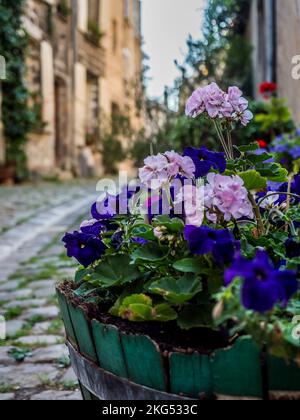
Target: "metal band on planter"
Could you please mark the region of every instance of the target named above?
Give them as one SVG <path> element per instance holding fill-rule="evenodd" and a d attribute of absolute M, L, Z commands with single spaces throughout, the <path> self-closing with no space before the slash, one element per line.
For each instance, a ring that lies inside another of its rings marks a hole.
<path fill-rule="evenodd" d="M 78 353 L 70 343 L 67 343 L 69 349 L 72 366 L 81 384 L 95 396 L 101 400 L 190 400 L 187 398 L 161 392 L 139 385 L 118 377 L 100 368 L 92 362 Z"/>

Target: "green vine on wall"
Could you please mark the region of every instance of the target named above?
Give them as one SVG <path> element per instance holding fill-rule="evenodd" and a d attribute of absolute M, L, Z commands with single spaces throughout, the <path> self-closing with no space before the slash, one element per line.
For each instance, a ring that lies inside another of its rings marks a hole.
<path fill-rule="evenodd" d="M 5 58 L 7 67 L 7 76 L 2 85 L 2 119 L 4 128 L 6 165 L 15 168 L 15 176 L 17 180 L 22 180 L 26 175 L 26 162 L 25 145 L 27 140 L 27 136 L 31 128 L 35 118 L 34 112 L 29 108 L 28 101 L 30 94 L 26 86 L 25 77 L 26 65 L 25 61 L 28 44 L 28 37 L 22 26 L 23 9 L 25 4 L 25 0 L 0 0 L 0 54 Z"/>

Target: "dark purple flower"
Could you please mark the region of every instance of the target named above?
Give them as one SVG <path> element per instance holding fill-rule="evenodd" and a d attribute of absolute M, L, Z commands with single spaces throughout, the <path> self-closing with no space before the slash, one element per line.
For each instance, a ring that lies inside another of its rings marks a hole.
<path fill-rule="evenodd" d="M 67 251 L 68 257 L 73 257 L 77 259 L 79 263 L 85 267 L 87 267 L 93 263 L 101 258 L 105 251 L 106 247 L 102 241 L 96 236 L 78 232 L 74 232 L 73 234 L 68 233 L 64 236 L 62 240 L 65 244 Z"/>
<path fill-rule="evenodd" d="M 121 215 L 125 215 L 129 214 L 129 201 L 137 191 L 129 191 L 128 187 L 124 187 L 121 192 L 121 193 L 115 196 L 110 194 L 107 194 L 106 198 L 100 202 L 94 203 L 91 210 L 92 216 L 94 219 L 101 220 L 110 219 L 114 217 L 119 214 Z"/>
<path fill-rule="evenodd" d="M 290 153 L 293 159 L 295 159 L 295 160 L 300 158 L 300 146 L 294 146 L 290 151 Z"/>
<path fill-rule="evenodd" d="M 226 161 L 224 153 L 220 153 L 208 151 L 205 147 L 198 149 L 191 147 L 189 147 L 184 150 L 184 156 L 190 157 L 193 161 L 196 167 L 195 178 L 205 177 L 212 169 L 219 171 L 221 173 L 225 172 L 226 168 Z"/>
<path fill-rule="evenodd" d="M 134 238 L 132 238 L 132 242 L 138 245 L 144 246 L 144 245 L 148 244 L 148 240 L 144 239 L 145 238 L 136 237 Z"/>
<path fill-rule="evenodd" d="M 279 198 L 277 202 L 275 202 L 276 205 L 281 204 L 287 200 L 287 195 L 285 194 L 288 190 L 288 183 L 284 183 L 268 182 L 268 191 L 281 193 L 283 194 L 279 194 Z M 300 196 L 300 176 L 299 174 L 294 177 L 294 178 L 291 184 L 291 193 L 295 194 Z M 295 204 L 299 204 L 300 202 L 300 198 L 294 197 L 290 200 Z"/>
<path fill-rule="evenodd" d="M 296 258 L 300 257 L 300 243 L 297 241 L 291 238 L 287 240 L 285 244 L 286 250 L 286 254 L 288 258 Z"/>
<path fill-rule="evenodd" d="M 93 219 L 86 221 L 82 222 L 81 226 L 80 227 L 81 232 L 90 235 L 99 236 L 102 231 L 105 230 L 105 227 L 101 220 L 99 221 L 95 219 Z"/>
<path fill-rule="evenodd" d="M 278 144 L 273 147 L 272 147 L 270 151 L 273 153 L 279 153 L 277 154 L 287 153 L 289 149 L 289 148 L 288 144 Z"/>
<path fill-rule="evenodd" d="M 246 309 L 253 310 L 262 313 L 272 310 L 276 303 L 281 303 L 285 306 L 289 300 L 297 291 L 299 286 L 295 272 L 289 270 L 281 271 L 275 269 L 269 258 L 268 254 L 264 251 L 258 251 L 255 258 L 251 261 L 239 256 L 232 265 L 225 273 L 225 283 L 227 286 L 236 278 L 242 278 L 244 282 L 242 290 L 242 300 L 243 304 Z"/>
<path fill-rule="evenodd" d="M 112 247 L 118 250 L 120 249 L 123 243 L 124 236 L 124 232 L 122 231 L 118 231 L 112 235 L 111 239 L 111 243 Z"/>
<path fill-rule="evenodd" d="M 184 235 L 189 244 L 190 251 L 196 255 L 203 255 L 212 254 L 215 260 L 219 264 L 227 264 L 232 262 L 235 254 L 239 247 L 239 242 L 234 240 L 230 231 L 228 230 L 214 230 L 205 226 L 201 227 L 189 226 L 185 227 Z"/>
<path fill-rule="evenodd" d="M 117 213 L 117 197 L 109 194 L 107 194 L 107 196 L 104 200 L 100 202 L 96 202 L 92 205 L 91 212 L 93 218 L 97 220 L 101 220 L 110 219 L 116 215 Z"/>

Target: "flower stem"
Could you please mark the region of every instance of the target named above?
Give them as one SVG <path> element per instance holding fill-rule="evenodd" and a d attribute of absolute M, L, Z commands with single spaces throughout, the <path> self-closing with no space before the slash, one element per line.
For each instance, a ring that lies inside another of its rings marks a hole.
<path fill-rule="evenodd" d="M 286 192 L 274 192 L 267 194 L 267 195 L 258 201 L 258 207 L 262 206 L 261 205 L 267 198 L 278 195 L 285 195 L 291 197 L 297 198 L 300 199 L 300 196 L 297 194 Z"/>
<path fill-rule="evenodd" d="M 227 145 L 223 135 L 222 132 L 221 128 L 218 125 L 216 121 L 217 120 L 213 120 L 214 122 L 215 128 L 219 137 L 220 140 L 223 148 L 225 152 L 227 159 L 230 159 L 230 153 Z"/>
<path fill-rule="evenodd" d="M 248 197 L 251 204 L 253 208 L 255 215 L 257 223 L 257 227 L 259 236 L 262 236 L 264 233 L 264 225 L 263 220 L 261 215 L 259 206 L 256 202 L 252 194 L 249 191 Z"/>

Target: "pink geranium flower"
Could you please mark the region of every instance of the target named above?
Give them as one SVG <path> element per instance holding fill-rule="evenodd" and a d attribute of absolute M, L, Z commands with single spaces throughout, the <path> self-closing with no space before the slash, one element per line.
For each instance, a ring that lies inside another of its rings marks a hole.
<path fill-rule="evenodd" d="M 191 225 L 199 227 L 203 224 L 204 216 L 204 189 L 193 185 L 185 185 L 179 192 L 176 197 L 174 205 L 179 207 L 180 205 L 185 217 L 185 222 L 187 225 Z M 178 211 L 178 207 L 174 207 Z"/>
<path fill-rule="evenodd" d="M 169 178 L 169 174 L 167 169 L 169 163 L 166 157 L 161 154 L 155 156 L 151 156 L 147 157 L 144 161 L 145 166 L 139 170 L 139 176 L 142 183 L 152 189 L 157 189 L 161 188 L 164 184 L 168 182 Z"/>
<path fill-rule="evenodd" d="M 216 83 L 212 83 L 207 86 L 196 90 L 187 101 L 186 110 L 186 115 L 190 117 L 194 118 L 206 112 L 211 119 L 221 118 L 225 118 L 231 121 L 241 122 L 245 126 L 252 120 L 253 114 L 248 109 L 248 100 L 244 98 L 241 90 L 235 86 L 229 88 L 227 93 L 221 90 Z"/>
<path fill-rule="evenodd" d="M 165 153 L 166 158 L 167 158 L 169 163 L 168 170 L 170 177 L 176 177 L 177 175 L 181 175 L 187 178 L 193 178 L 196 170 L 195 164 L 191 158 L 186 156 L 184 157 L 173 151 L 169 151 Z"/>
<path fill-rule="evenodd" d="M 217 213 L 219 212 L 223 213 L 225 221 L 229 221 L 233 218 L 238 220 L 244 217 L 252 219 L 254 216 L 252 206 L 248 198 L 248 192 L 244 185 L 243 180 L 237 176 L 223 176 L 218 174 L 210 173 L 207 177 L 208 184 L 205 187 L 205 206 L 208 211 L 207 216 L 209 220 L 216 222 L 217 218 Z"/>
<path fill-rule="evenodd" d="M 230 117 L 233 111 L 233 108 L 228 100 L 228 96 L 220 89 L 216 83 L 209 84 L 204 90 L 204 101 L 207 113 L 211 118 L 215 118 Z"/>
<path fill-rule="evenodd" d="M 245 111 L 248 107 L 248 100 L 242 97 L 243 94 L 241 90 L 237 87 L 230 87 L 228 90 L 228 99 L 234 110 L 240 112 Z"/>
<path fill-rule="evenodd" d="M 199 89 L 195 90 L 187 102 L 186 107 L 186 115 L 192 118 L 196 118 L 198 116 L 202 114 L 206 111 L 204 100 L 204 95 L 205 89 L 201 88 L 197 88 Z"/>

